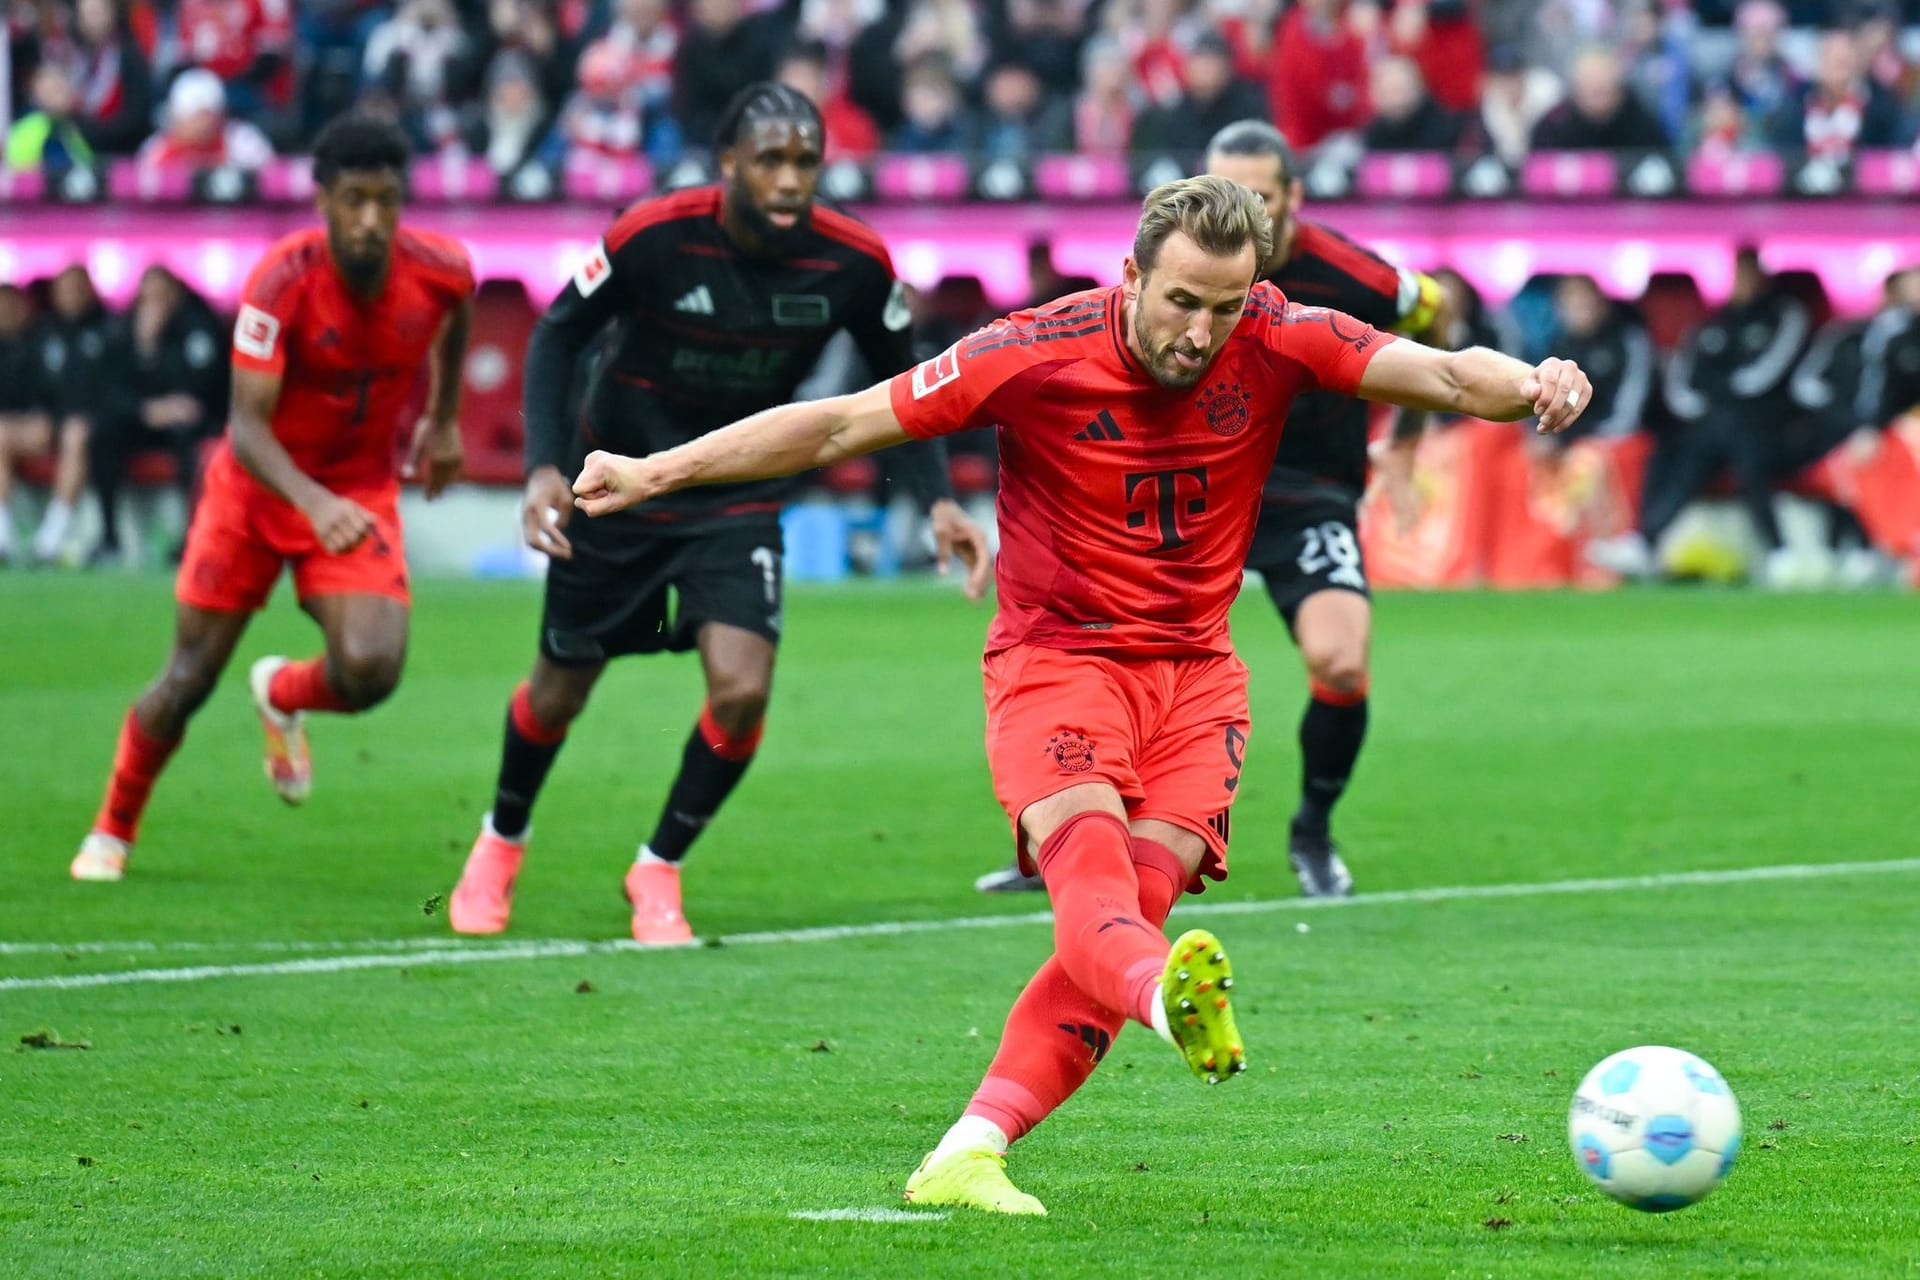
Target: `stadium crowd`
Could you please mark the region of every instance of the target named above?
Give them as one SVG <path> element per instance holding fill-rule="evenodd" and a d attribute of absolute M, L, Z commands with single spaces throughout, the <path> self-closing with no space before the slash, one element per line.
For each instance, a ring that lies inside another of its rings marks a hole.
<path fill-rule="evenodd" d="M 10 0 L 5 71 L 6 165 L 16 169 L 87 164 L 108 156 L 255 167 L 275 151 L 297 155 L 323 121 L 354 104 L 401 120 L 423 155 L 463 148 L 504 175 L 533 160 L 554 164 L 572 152 L 641 153 L 660 164 L 706 144 L 721 106 L 747 82 L 779 77 L 822 102 L 836 155 L 963 152 L 988 157 L 1198 150 L 1220 125 L 1250 116 L 1272 119 L 1303 154 L 1325 146 L 1524 157 L 1531 149 L 1658 149 L 1723 154 L 1764 148 L 1829 157 L 1913 143 L 1920 124 L 1919 2 L 1891 0 L 1118 0 L 402 0 Z"/>

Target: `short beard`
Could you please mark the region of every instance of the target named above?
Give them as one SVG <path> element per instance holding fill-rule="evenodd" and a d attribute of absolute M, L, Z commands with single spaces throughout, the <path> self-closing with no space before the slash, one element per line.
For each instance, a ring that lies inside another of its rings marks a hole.
<path fill-rule="evenodd" d="M 735 182 L 732 192 L 733 207 L 740 225 L 766 252 L 774 256 L 781 256 L 795 251 L 804 245 L 810 228 L 811 205 L 805 206 L 798 213 L 795 224 L 789 228 L 776 225 L 754 202 L 744 183 Z"/>
<path fill-rule="evenodd" d="M 1187 371 L 1172 363 L 1173 344 L 1156 351 L 1145 332 L 1143 310 L 1136 304 L 1134 319 L 1135 338 L 1140 349 L 1147 372 L 1161 387 L 1172 390 L 1186 390 L 1196 385 L 1209 369 L 1211 364 L 1203 363 L 1197 370 Z M 1166 360 L 1163 367 L 1162 356 Z"/>

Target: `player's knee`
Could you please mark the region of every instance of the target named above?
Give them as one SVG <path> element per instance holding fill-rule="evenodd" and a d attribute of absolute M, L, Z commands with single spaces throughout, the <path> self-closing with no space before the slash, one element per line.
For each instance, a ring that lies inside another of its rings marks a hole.
<path fill-rule="evenodd" d="M 726 733 L 733 736 L 743 736 L 752 732 L 763 721 L 770 691 L 765 681 L 748 680 L 716 684 L 709 694 L 708 703 L 713 718 Z"/>
<path fill-rule="evenodd" d="M 1308 652 L 1305 656 L 1309 677 L 1313 684 L 1343 695 L 1356 695 L 1366 688 L 1368 677 L 1367 666 L 1363 650 L 1359 646 L 1331 645 L 1324 648 Z"/>
<path fill-rule="evenodd" d="M 372 708 L 391 695 L 399 683 L 403 664 L 403 654 L 399 649 L 383 646 L 356 647 L 349 644 L 332 664 L 330 672 L 337 685 L 337 692 L 357 709 Z"/>

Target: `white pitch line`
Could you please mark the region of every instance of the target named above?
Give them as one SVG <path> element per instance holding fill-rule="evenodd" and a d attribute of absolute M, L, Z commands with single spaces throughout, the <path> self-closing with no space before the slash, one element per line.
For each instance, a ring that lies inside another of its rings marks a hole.
<path fill-rule="evenodd" d="M 1362 894 L 1343 899 L 1292 898 L 1184 905 L 1175 917 L 1245 915 L 1460 901 L 1621 892 L 1687 887 L 1920 872 L 1920 858 L 1893 860 L 1781 865 L 1530 883 L 1446 886 Z M 372 969 L 570 957 L 647 949 L 629 940 L 583 940 L 555 939 L 466 947 L 453 942 L 413 949 L 421 940 L 403 940 L 407 949 L 264 963 L 140 969 L 113 972 L 0 978 L 0 992 L 208 980 L 225 977 L 294 975 Z M 722 947 L 819 942 L 976 929 L 995 929 L 1051 923 L 1050 912 L 832 926 L 723 935 L 716 940 Z M 158 949 L 165 944 L 145 943 L 130 949 Z"/>
<path fill-rule="evenodd" d="M 883 1223 L 925 1223 L 942 1221 L 951 1216 L 946 1212 L 921 1211 L 887 1208 L 865 1207 L 818 1210 L 795 1210 L 788 1215 L 790 1219 L 808 1221 L 849 1221 Z"/>

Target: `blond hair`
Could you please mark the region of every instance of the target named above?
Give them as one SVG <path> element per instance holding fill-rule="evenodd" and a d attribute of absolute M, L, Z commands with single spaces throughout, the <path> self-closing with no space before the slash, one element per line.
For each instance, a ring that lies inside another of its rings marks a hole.
<path fill-rule="evenodd" d="M 1184 234 L 1209 255 L 1230 258 L 1252 244 L 1256 264 L 1266 262 L 1272 250 L 1274 227 L 1260 197 L 1250 189 L 1220 176 L 1206 175 L 1168 182 L 1155 188 L 1145 197 L 1133 247 L 1133 258 L 1143 275 L 1150 272 L 1164 243 L 1176 231 Z"/>

